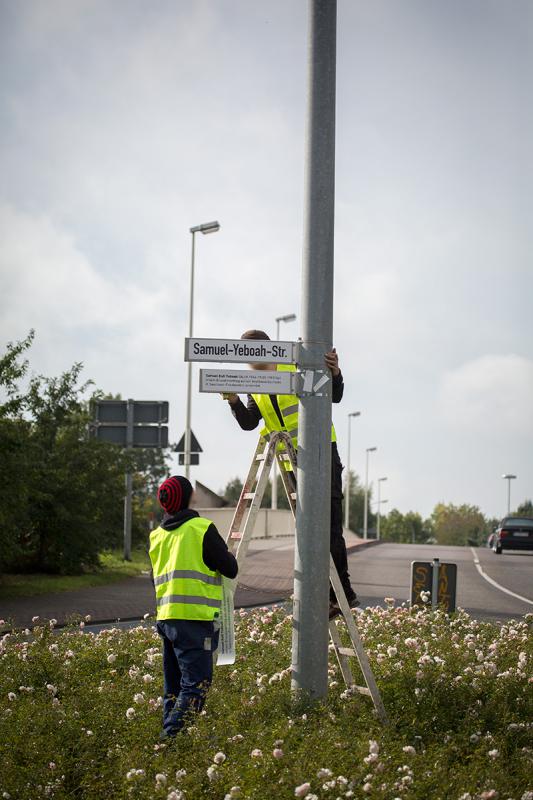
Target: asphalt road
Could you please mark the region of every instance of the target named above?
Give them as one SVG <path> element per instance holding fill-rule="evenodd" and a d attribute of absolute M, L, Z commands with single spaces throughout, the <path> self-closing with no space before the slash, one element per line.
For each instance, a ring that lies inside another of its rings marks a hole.
<path fill-rule="evenodd" d="M 533 552 L 495 554 L 487 548 L 449 547 L 382 543 L 378 546 L 362 550 L 349 557 L 350 576 L 363 605 L 383 605 L 383 597 L 394 597 L 397 602 L 409 601 L 410 597 L 411 561 L 431 561 L 436 557 L 442 562 L 455 563 L 457 567 L 457 589 L 456 604 L 478 620 L 503 621 L 522 616 L 533 611 Z"/>

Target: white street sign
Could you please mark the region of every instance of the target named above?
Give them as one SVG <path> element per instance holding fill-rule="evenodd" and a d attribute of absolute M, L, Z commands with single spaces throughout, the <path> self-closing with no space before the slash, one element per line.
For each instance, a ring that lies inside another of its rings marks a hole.
<path fill-rule="evenodd" d="M 185 361 L 191 361 L 247 363 L 276 363 L 289 364 L 296 363 L 297 359 L 298 343 L 285 341 L 225 339 L 185 338 Z"/>
<path fill-rule="evenodd" d="M 200 369 L 200 392 L 247 394 L 281 394 L 290 395 L 295 394 L 295 388 L 296 372 L 278 371 L 228 370 L 218 369 Z"/>

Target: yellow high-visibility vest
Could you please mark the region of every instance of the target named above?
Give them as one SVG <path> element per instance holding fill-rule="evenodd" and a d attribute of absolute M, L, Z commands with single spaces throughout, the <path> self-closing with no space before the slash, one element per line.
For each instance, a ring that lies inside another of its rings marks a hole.
<path fill-rule="evenodd" d="M 205 564 L 202 556 L 204 535 L 212 521 L 200 517 L 194 517 L 173 530 L 166 530 L 160 527 L 151 532 L 149 553 L 152 566 L 156 594 L 157 620 L 177 619 L 211 621 L 220 614 L 222 598 L 222 581 L 220 573 L 210 570 Z"/>
<path fill-rule="evenodd" d="M 261 435 L 267 437 L 273 431 L 287 431 L 291 437 L 294 448 L 297 449 L 298 443 L 298 408 L 299 410 L 298 397 L 295 395 L 277 395 L 277 400 L 280 411 L 283 418 L 283 426 L 274 407 L 270 396 L 266 394 L 251 394 L 258 407 L 266 427 L 261 430 Z M 277 364 L 277 371 L 296 371 L 295 365 Z M 336 443 L 336 432 L 332 424 L 331 433 L 331 441 Z"/>

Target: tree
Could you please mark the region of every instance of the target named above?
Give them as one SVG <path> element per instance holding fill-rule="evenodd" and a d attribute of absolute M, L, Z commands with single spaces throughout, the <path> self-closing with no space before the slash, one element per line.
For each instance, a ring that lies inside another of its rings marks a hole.
<path fill-rule="evenodd" d="M 461 505 L 461 506 L 439 503 L 435 507 L 430 518 L 431 528 L 438 544 L 447 545 L 479 546 L 485 543 L 488 533 L 487 521 L 477 506 Z"/>
<path fill-rule="evenodd" d="M 526 500 L 520 504 L 516 510 L 515 514 L 518 516 L 528 516 L 533 517 L 533 502 L 530 500 Z"/>
<path fill-rule="evenodd" d="M 21 358 L 31 344 L 34 335 L 31 331 L 25 340 L 14 345 L 8 344 L 5 355 L 0 358 L 0 387 L 7 398 L 0 408 L 0 569 L 72 573 L 98 567 L 100 550 L 121 544 L 123 524 L 124 475 L 127 469 L 133 472 L 137 490 L 134 530 L 142 514 L 145 520 L 144 503 L 166 470 L 164 453 L 146 449 L 129 452 L 89 437 L 90 399 L 85 399 L 91 382 L 79 383 L 82 365 L 76 364 L 57 378 L 33 376 L 25 393 L 20 391 L 19 382 L 26 375 L 28 363 Z M 141 526 L 141 535 L 146 535 L 146 525 Z"/>
<path fill-rule="evenodd" d="M 243 485 L 242 481 L 237 477 L 228 482 L 223 492 L 219 492 L 224 498 L 230 506 L 236 506 L 240 497 L 242 491 Z"/>
<path fill-rule="evenodd" d="M 387 541 L 403 543 L 420 543 L 427 540 L 427 533 L 424 529 L 422 518 L 417 512 L 409 511 L 405 515 L 396 509 L 392 509 L 389 514 L 381 519 L 380 524 L 380 537 L 382 541 Z"/>
<path fill-rule="evenodd" d="M 359 477 L 355 472 L 350 470 L 349 476 L 350 484 L 349 500 L 350 508 L 349 514 L 350 530 L 362 534 L 364 527 L 364 512 L 365 492 Z M 377 519 L 371 510 L 371 506 L 372 494 L 371 487 L 369 487 L 368 496 L 368 513 L 367 524 L 369 529 L 374 527 Z M 345 497 L 344 495 L 343 510 L 345 516 Z"/>

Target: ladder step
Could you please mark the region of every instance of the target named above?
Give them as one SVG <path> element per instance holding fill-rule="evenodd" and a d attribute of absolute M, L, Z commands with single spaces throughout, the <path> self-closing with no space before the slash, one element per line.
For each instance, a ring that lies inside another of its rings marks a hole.
<path fill-rule="evenodd" d="M 353 657 L 356 657 L 356 652 L 352 648 L 344 647 L 337 647 L 337 652 L 342 655 Z"/>
<path fill-rule="evenodd" d="M 242 539 L 243 535 L 243 533 L 238 531 L 232 531 L 230 534 L 230 539 L 238 540 Z"/>
<path fill-rule="evenodd" d="M 265 453 L 261 453 L 257 455 L 256 458 L 257 461 L 261 461 L 265 460 L 266 457 Z"/>
<path fill-rule="evenodd" d="M 251 492 L 250 492 L 243 494 L 243 499 L 249 500 L 253 500 L 255 496 L 255 493 Z"/>
<path fill-rule="evenodd" d="M 352 685 L 350 688 L 357 691 L 361 694 L 368 696 L 372 696 L 370 690 L 366 687 Z"/>

